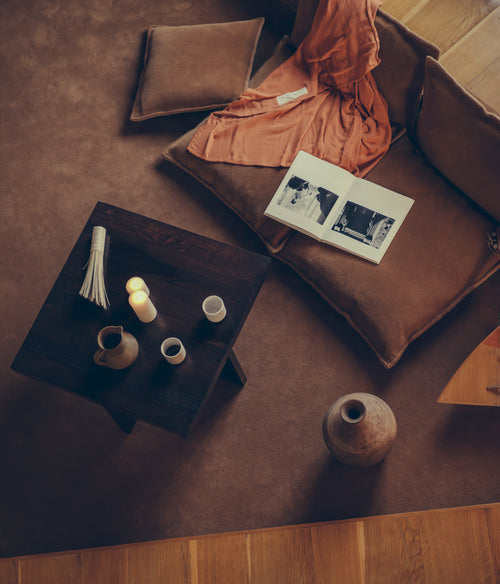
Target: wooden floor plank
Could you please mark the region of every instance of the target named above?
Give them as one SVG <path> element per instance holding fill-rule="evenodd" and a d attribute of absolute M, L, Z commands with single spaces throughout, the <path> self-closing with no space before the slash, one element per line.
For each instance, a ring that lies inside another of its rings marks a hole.
<path fill-rule="evenodd" d="M 18 584 L 18 577 L 17 579 L 18 571 L 18 561 L 10 559 L 0 559 L 0 583 L 5 584 Z"/>
<path fill-rule="evenodd" d="M 250 584 L 315 584 L 311 530 L 305 527 L 266 532 L 250 533 L 248 537 L 249 543 L 248 547 Z"/>
<path fill-rule="evenodd" d="M 408 516 L 387 516 L 370 518 L 364 521 L 365 545 L 365 584 L 375 584 L 381 582 L 410 582 L 414 584 L 425 584 L 424 560 L 420 536 L 420 522 L 418 516 L 410 515 Z"/>
<path fill-rule="evenodd" d="M 349 523 L 342 524 L 320 525 L 311 527 L 315 575 L 317 584 L 359 584 L 364 583 L 365 565 L 364 534 L 363 520 Z"/>
<path fill-rule="evenodd" d="M 416 9 L 420 6 L 420 10 L 410 11 L 411 12 L 400 20 L 413 31 L 437 45 L 443 53 L 456 43 L 479 23 L 484 18 L 500 5 L 500 0 L 431 0 L 422 4 L 417 4 Z"/>
<path fill-rule="evenodd" d="M 249 575 L 247 559 L 247 548 L 245 535 L 240 533 L 190 540 L 189 545 L 191 560 L 191 584 L 217 584 L 228 582 L 239 584 L 249 584 Z"/>
<path fill-rule="evenodd" d="M 440 58 L 441 62 L 455 78 L 459 82 L 464 85 L 468 83 L 481 71 L 495 61 L 499 57 L 498 35 L 500 23 L 500 7 L 498 7 L 472 29 L 454 45 L 447 51 L 442 54 Z"/>
<path fill-rule="evenodd" d="M 493 559 L 490 547 L 488 528 L 484 509 L 459 510 L 450 516 L 438 511 L 431 513 L 423 514 L 421 518 L 422 525 L 421 534 L 426 576 L 429 582 L 452 582 L 456 584 L 469 584 L 476 582 L 483 584 L 495 584 Z M 471 554 L 472 549 L 476 550 Z"/>
<path fill-rule="evenodd" d="M 172 584 L 191 584 L 189 562 L 188 540 L 175 540 L 130 546 L 128 550 L 128 584 Z"/>
<path fill-rule="evenodd" d="M 479 99 L 489 109 L 500 115 L 500 57 L 487 67 L 479 74 L 467 85 L 467 89 Z"/>
<path fill-rule="evenodd" d="M 492 554 L 494 577 L 494 582 L 500 582 L 500 506 L 491 506 L 485 510 L 486 520 L 490 544 L 490 549 Z"/>
<path fill-rule="evenodd" d="M 115 548 L 117 549 L 91 550 L 81 552 L 81 560 L 82 584 L 128 584 L 127 559 L 127 550 L 124 548 Z"/>
<path fill-rule="evenodd" d="M 420 5 L 420 2 L 416 2 L 415 0 L 385 0 L 381 7 L 384 11 L 392 15 L 395 19 L 401 20 L 407 16 L 410 11 L 414 9 L 416 5 Z"/>
<path fill-rule="evenodd" d="M 500 36 L 500 5 L 484 19 L 456 44 L 442 55 L 440 61 L 443 66 L 455 79 L 484 103 L 491 107 L 495 112 L 500 113 L 500 52 L 498 40 Z"/>
<path fill-rule="evenodd" d="M 20 560 L 19 565 L 19 584 L 81 584 L 81 555 L 77 553 L 52 555 L 33 557 L 28 557 Z"/>

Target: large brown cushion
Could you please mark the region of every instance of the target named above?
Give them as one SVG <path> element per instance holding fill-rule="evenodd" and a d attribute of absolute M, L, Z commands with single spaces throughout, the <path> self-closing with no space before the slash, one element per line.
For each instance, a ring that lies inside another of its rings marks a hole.
<path fill-rule="evenodd" d="M 500 267 L 500 256 L 491 254 L 486 243 L 486 234 L 494 225 L 489 217 L 463 196 L 421 156 L 415 150 L 406 136 L 393 145 L 384 159 L 367 175 L 367 179 L 407 195 L 415 199 L 415 203 L 381 263 L 376 265 L 317 242 L 302 234 L 295 234 L 277 256 L 291 266 L 352 324 L 371 346 L 383 364 L 389 368 L 397 362 L 409 344 L 445 314 L 472 290 Z"/>
<path fill-rule="evenodd" d="M 500 223 L 500 117 L 487 111 L 472 95 L 464 90 L 434 59 L 428 58 L 426 63 L 424 91 L 421 111 L 417 126 L 417 139 L 420 147 L 432 164 L 445 175 L 466 194 Z"/>
<path fill-rule="evenodd" d="M 233 22 L 177 26 L 153 26 L 148 29 L 144 65 L 130 119 L 136 121 L 183 112 L 207 110 L 223 107 L 234 100 L 247 89 L 257 44 L 264 19 L 258 18 L 252 20 Z"/>

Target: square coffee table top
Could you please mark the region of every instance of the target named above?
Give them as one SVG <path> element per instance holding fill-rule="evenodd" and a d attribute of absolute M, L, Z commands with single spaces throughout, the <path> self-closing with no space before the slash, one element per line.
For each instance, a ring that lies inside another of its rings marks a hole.
<path fill-rule="evenodd" d="M 195 234 L 99 201 L 95 207 L 32 326 L 12 365 L 14 371 L 57 386 L 100 404 L 110 411 L 144 421 L 186 436 L 232 353 L 232 348 L 262 284 L 270 258 Z M 138 359 L 127 369 L 114 370 L 94 364 L 98 330 L 109 325 L 120 325 L 135 336 L 139 344 Z M 83 268 L 88 260 L 93 226 L 106 227 L 105 280 L 111 307 L 106 311 L 78 295 L 85 273 Z M 158 312 L 156 319 L 150 324 L 141 323 L 130 307 L 125 286 L 131 276 L 142 276 L 150 290 L 150 297 Z M 187 349 L 187 358 L 179 365 L 168 365 L 160 353 L 161 341 L 170 335 L 180 338 Z M 221 323 L 211 323 L 204 317 L 201 307 L 203 299 L 212 294 L 222 296 L 227 309 L 227 317 Z"/>

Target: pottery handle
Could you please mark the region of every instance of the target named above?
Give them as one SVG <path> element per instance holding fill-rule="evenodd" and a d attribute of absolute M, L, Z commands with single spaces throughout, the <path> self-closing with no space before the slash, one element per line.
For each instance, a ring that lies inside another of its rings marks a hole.
<path fill-rule="evenodd" d="M 101 365 L 106 365 L 106 361 L 103 357 L 105 353 L 105 350 L 99 348 L 94 355 L 93 359 L 96 364 Z"/>

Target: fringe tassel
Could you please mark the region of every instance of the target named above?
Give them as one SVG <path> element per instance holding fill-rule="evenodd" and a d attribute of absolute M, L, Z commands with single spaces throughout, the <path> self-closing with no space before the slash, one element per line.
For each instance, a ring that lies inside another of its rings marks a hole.
<path fill-rule="evenodd" d="M 82 286 L 79 292 L 81 296 L 102 307 L 105 309 L 109 309 L 109 300 L 106 292 L 104 278 L 104 253 L 106 237 L 106 231 L 104 227 L 99 226 L 95 226 L 93 230 L 90 255 L 87 265 L 87 272 Z"/>

